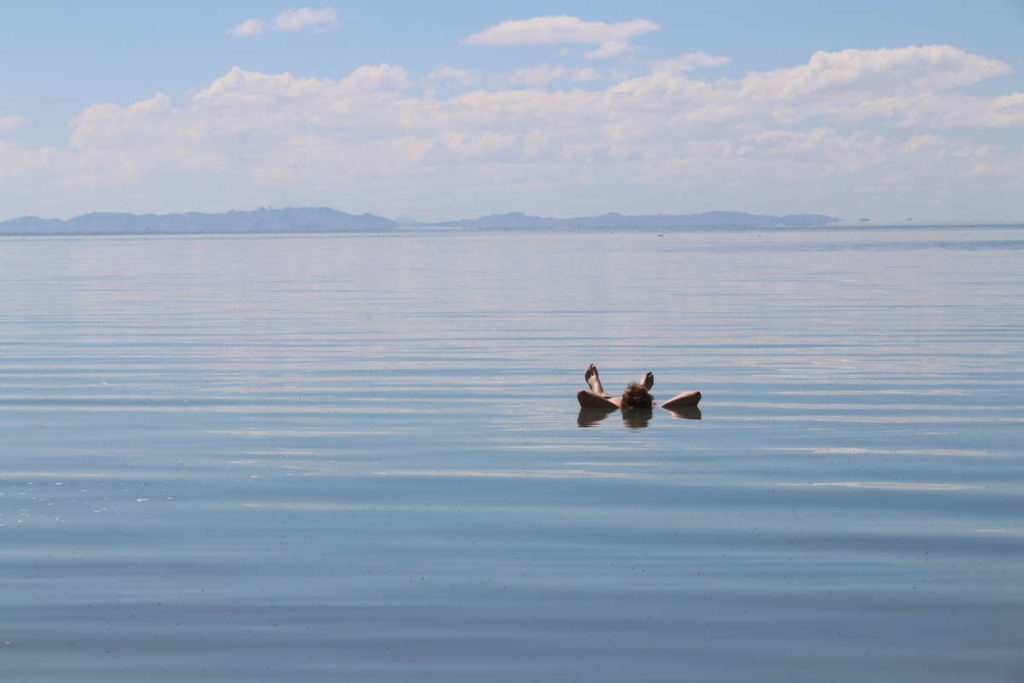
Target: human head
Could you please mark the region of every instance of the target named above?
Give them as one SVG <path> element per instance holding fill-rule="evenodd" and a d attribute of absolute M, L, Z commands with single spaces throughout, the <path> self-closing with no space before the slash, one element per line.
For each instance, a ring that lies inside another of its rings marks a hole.
<path fill-rule="evenodd" d="M 621 397 L 621 407 L 624 409 L 650 409 L 653 404 L 653 398 L 646 388 L 636 383 L 631 383 L 626 388 Z"/>

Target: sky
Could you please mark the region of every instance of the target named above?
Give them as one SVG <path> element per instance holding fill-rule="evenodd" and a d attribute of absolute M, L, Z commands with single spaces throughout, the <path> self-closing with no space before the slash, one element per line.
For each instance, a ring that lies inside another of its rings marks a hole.
<path fill-rule="evenodd" d="M 978 222 L 1024 220 L 1024 0 L 690 1 L 353 1 L 322 4 L 231 0 L 154 3 L 131 0 L 0 0 L 0 221 L 25 215 L 64 218 L 95 211 L 171 213 L 294 206 L 328 206 L 348 212 L 436 221 L 515 211 L 547 216 L 677 213 L 730 210 L 772 214 L 822 213 L 853 221 Z"/>

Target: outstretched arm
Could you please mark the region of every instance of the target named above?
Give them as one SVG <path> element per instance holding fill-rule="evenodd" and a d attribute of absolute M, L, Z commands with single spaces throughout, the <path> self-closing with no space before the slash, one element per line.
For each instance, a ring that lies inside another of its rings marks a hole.
<path fill-rule="evenodd" d="M 692 391 L 678 394 L 660 405 L 663 408 L 671 410 L 687 407 L 692 407 L 697 406 L 701 398 L 701 393 L 698 391 Z"/>

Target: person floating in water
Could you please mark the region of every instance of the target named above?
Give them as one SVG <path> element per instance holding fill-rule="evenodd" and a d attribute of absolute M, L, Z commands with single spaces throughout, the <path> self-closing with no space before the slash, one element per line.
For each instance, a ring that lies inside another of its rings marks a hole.
<path fill-rule="evenodd" d="M 654 374 L 648 370 L 637 382 L 629 384 L 620 397 L 615 397 L 605 392 L 599 376 L 598 370 L 594 364 L 590 364 L 585 370 L 584 377 L 589 389 L 579 391 L 577 397 L 581 408 L 611 411 L 620 409 L 625 413 L 629 411 L 649 411 L 657 404 L 650 392 L 654 382 Z M 659 405 L 663 408 L 674 412 L 697 407 L 702 395 L 698 390 L 680 393 Z"/>

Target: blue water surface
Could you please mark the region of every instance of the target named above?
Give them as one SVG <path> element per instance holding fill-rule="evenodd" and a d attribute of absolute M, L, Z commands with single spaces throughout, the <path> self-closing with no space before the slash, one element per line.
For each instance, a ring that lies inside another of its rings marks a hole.
<path fill-rule="evenodd" d="M 1024 680 L 1024 471 L 1021 451 L 1024 395 L 1024 228 L 990 227 L 731 231 L 521 232 L 400 231 L 376 234 L 0 238 L 0 586 L 0 672 L 10 681 L 294 681 L 441 682 L 884 681 L 950 683 Z M 648 421 L 581 414 L 574 398 L 589 362 L 597 363 L 611 392 L 652 369 L 658 398 L 697 388 L 705 394 L 698 413 L 655 411 Z"/>

